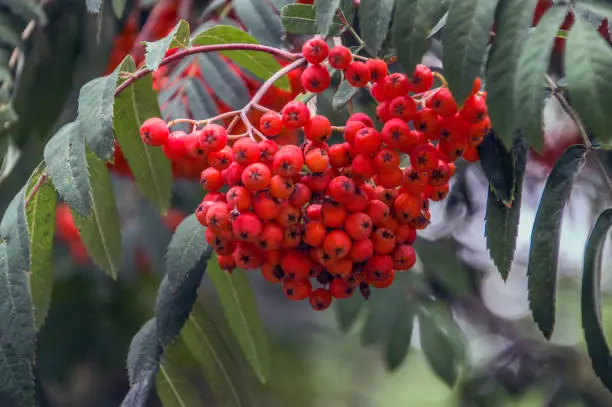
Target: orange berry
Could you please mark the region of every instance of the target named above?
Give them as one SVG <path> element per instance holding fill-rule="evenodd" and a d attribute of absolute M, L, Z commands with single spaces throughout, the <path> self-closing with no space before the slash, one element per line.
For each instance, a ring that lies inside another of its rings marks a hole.
<path fill-rule="evenodd" d="M 289 202 L 283 202 L 280 206 L 279 211 L 275 219 L 278 224 L 283 228 L 286 228 L 299 222 L 301 217 L 301 213 L 300 209 L 295 207 L 291 206 Z"/>
<path fill-rule="evenodd" d="M 280 210 L 280 204 L 276 202 L 273 198 L 269 196 L 267 192 L 261 191 L 255 194 L 253 198 L 253 209 L 258 218 L 264 221 L 268 221 L 276 218 Z"/>
<path fill-rule="evenodd" d="M 344 225 L 344 229 L 349 236 L 354 240 L 360 240 L 367 239 L 371 235 L 373 226 L 372 221 L 369 216 L 364 213 L 356 213 L 348 216 L 346 220 Z"/>
<path fill-rule="evenodd" d="M 391 253 L 394 249 L 396 244 L 396 238 L 394 233 L 390 230 L 386 228 L 378 228 L 373 232 L 371 239 L 373 243 L 375 252 L 382 255 Z"/>
<path fill-rule="evenodd" d="M 312 172 L 316 173 L 320 173 L 327 169 L 329 165 L 329 157 L 326 151 L 320 148 L 316 148 L 308 152 L 305 158 L 305 164 Z"/>
<path fill-rule="evenodd" d="M 327 231 L 323 223 L 315 221 L 307 222 L 304 229 L 303 238 L 303 242 L 310 246 L 317 247 L 322 245 L 326 235 Z"/>
<path fill-rule="evenodd" d="M 282 200 L 289 199 L 293 192 L 295 187 L 293 182 L 291 178 L 282 176 L 277 174 L 272 177 L 270 183 L 270 194 L 275 198 Z"/>
<path fill-rule="evenodd" d="M 252 204 L 252 195 L 249 190 L 242 186 L 234 186 L 228 190 L 226 197 L 229 208 L 233 210 L 238 210 L 239 212 L 243 212 L 248 211 Z"/>
<path fill-rule="evenodd" d="M 299 280 L 300 279 L 307 278 L 310 272 L 310 268 L 311 262 L 310 258 L 305 254 L 297 250 L 290 250 L 285 253 L 281 260 L 281 266 L 287 278 Z"/>
<path fill-rule="evenodd" d="M 275 251 L 279 250 L 282 246 L 283 239 L 284 235 L 283 230 L 280 226 L 273 222 L 268 222 L 263 224 L 261 233 L 258 238 L 258 245 L 261 250 L 268 251 Z M 266 262 L 268 259 L 266 256 Z"/>
<path fill-rule="evenodd" d="M 334 259 L 340 259 L 348 255 L 352 245 L 351 239 L 347 233 L 341 230 L 334 230 L 327 235 L 324 240 L 323 244 L 323 248 L 324 252 L 330 255 Z"/>
<path fill-rule="evenodd" d="M 333 299 L 332 295 L 330 291 L 322 288 L 318 288 L 310 293 L 309 302 L 312 308 L 317 311 L 321 311 L 329 308 L 331 304 Z"/>
<path fill-rule="evenodd" d="M 370 259 L 374 254 L 374 249 L 372 241 L 369 239 L 364 239 L 353 242 L 351 249 L 349 253 L 349 257 L 353 262 L 357 263 L 361 263 L 366 261 Z"/>
<path fill-rule="evenodd" d="M 412 246 L 403 244 L 397 246 L 393 252 L 392 256 L 395 269 L 400 270 L 408 270 L 413 267 L 416 262 L 417 257 L 415 251 Z"/>
<path fill-rule="evenodd" d="M 350 275 L 353 269 L 353 263 L 350 258 L 343 258 L 334 262 L 328 266 L 328 272 L 333 276 L 338 278 L 347 279 Z"/>
<path fill-rule="evenodd" d="M 312 285 L 308 279 L 297 279 L 295 280 L 287 280 L 283 281 L 282 288 L 285 295 L 289 300 L 296 301 L 300 301 L 309 298 L 310 294 L 312 290 Z"/>
<path fill-rule="evenodd" d="M 339 228 L 343 226 L 347 216 L 346 210 L 343 205 L 334 204 L 330 202 L 323 203 L 322 212 L 322 220 L 324 225 L 329 228 Z"/>

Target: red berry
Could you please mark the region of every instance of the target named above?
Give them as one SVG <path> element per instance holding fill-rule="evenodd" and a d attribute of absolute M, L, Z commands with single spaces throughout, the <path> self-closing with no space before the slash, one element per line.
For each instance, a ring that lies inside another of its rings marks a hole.
<path fill-rule="evenodd" d="M 472 95 L 465 102 L 459 113 L 463 119 L 470 123 L 477 123 L 483 121 L 487 116 L 488 109 L 487 108 L 485 98 L 484 96 Z"/>
<path fill-rule="evenodd" d="M 417 112 L 417 106 L 415 101 L 411 97 L 407 96 L 400 96 L 391 100 L 389 104 L 389 112 L 390 116 L 394 117 L 399 118 L 405 121 L 409 121 L 413 119 Z"/>
<path fill-rule="evenodd" d="M 387 75 L 388 71 L 387 65 L 384 60 L 378 59 L 369 59 L 366 63 L 369 69 L 370 73 L 370 82 L 377 82 L 383 79 Z"/>
<path fill-rule="evenodd" d="M 402 96 L 406 96 L 410 90 L 410 82 L 407 76 L 403 74 L 399 73 L 394 73 L 384 77 L 383 82 L 383 90 L 386 96 L 390 100 Z"/>
<path fill-rule="evenodd" d="M 244 242 L 238 243 L 234 253 L 234 257 L 237 266 L 243 269 L 247 270 L 251 270 L 256 269 L 262 266 L 264 258 L 264 254 L 257 246 L 252 243 Z"/>
<path fill-rule="evenodd" d="M 259 248 L 265 251 L 269 251 L 278 250 L 282 247 L 283 235 L 283 230 L 280 226 L 273 222 L 268 222 L 262 225 L 261 233 L 258 238 L 258 244 Z"/>
<path fill-rule="evenodd" d="M 382 130 L 381 137 L 385 144 L 389 147 L 395 149 L 399 149 L 402 144 L 407 144 L 411 137 L 411 132 L 410 128 L 406 122 L 399 118 L 395 118 L 386 122 Z"/>
<path fill-rule="evenodd" d="M 331 77 L 329 73 L 325 67 L 318 64 L 314 64 L 305 69 L 301 77 L 301 82 L 305 89 L 310 92 L 315 93 L 320 93 L 327 89 L 331 82 Z"/>
<path fill-rule="evenodd" d="M 254 195 L 253 200 L 253 210 L 257 216 L 259 218 L 265 221 L 268 221 L 274 219 L 278 216 L 280 210 L 280 206 L 273 198 L 269 196 L 266 192 L 260 191 Z"/>
<path fill-rule="evenodd" d="M 241 138 L 235 142 L 232 148 L 234 161 L 239 164 L 245 166 L 249 165 L 258 161 L 260 157 L 260 151 L 257 143 L 249 138 Z"/>
<path fill-rule="evenodd" d="M 199 131 L 199 138 L 200 144 L 202 148 L 209 152 L 214 152 L 222 150 L 226 146 L 228 142 L 228 135 L 226 130 L 223 126 L 215 124 L 209 124 Z"/>
<path fill-rule="evenodd" d="M 275 219 L 275 220 L 281 227 L 286 228 L 293 225 L 298 223 L 301 218 L 301 213 L 300 209 L 292 206 L 287 202 L 283 202 L 280 206 L 279 211 Z"/>
<path fill-rule="evenodd" d="M 448 117 L 441 118 L 439 125 L 439 129 L 440 139 L 453 142 L 455 141 L 464 142 L 467 140 L 468 135 L 470 131 L 469 125 L 462 119 L 460 115 L 456 114 L 456 115 Z"/>
<path fill-rule="evenodd" d="M 284 176 L 291 177 L 301 171 L 304 164 L 304 159 L 301 150 L 296 146 L 288 145 L 282 147 L 275 155 L 273 163 L 273 168 L 276 173 Z"/>
<path fill-rule="evenodd" d="M 302 48 L 302 55 L 309 63 L 314 64 L 318 64 L 322 62 L 327 58 L 329 51 L 328 45 L 323 39 L 317 38 L 312 38 L 305 43 Z"/>
<path fill-rule="evenodd" d="M 351 166 L 353 173 L 362 177 L 365 179 L 368 179 L 372 177 L 376 174 L 376 171 L 372 157 L 362 154 L 357 154 L 354 158 Z"/>
<path fill-rule="evenodd" d="M 206 190 L 214 192 L 218 191 L 223 185 L 223 178 L 221 172 L 213 167 L 210 167 L 202 171 L 200 179 L 201 184 Z"/>
<path fill-rule="evenodd" d="M 398 166 L 390 171 L 384 172 L 379 172 L 374 180 L 376 184 L 381 186 L 385 188 L 395 188 L 402 184 L 403 178 L 403 172 Z"/>
<path fill-rule="evenodd" d="M 248 189 L 243 186 L 234 186 L 228 190 L 226 195 L 227 203 L 231 210 L 236 210 L 242 212 L 248 211 L 252 204 L 252 197 L 251 193 Z"/>
<path fill-rule="evenodd" d="M 332 294 L 333 298 L 340 299 L 348 298 L 354 293 L 354 288 L 349 287 L 344 280 L 338 278 L 334 278 L 330 283 L 329 289 L 331 294 Z"/>
<path fill-rule="evenodd" d="M 288 250 L 282 257 L 280 264 L 286 276 L 292 279 L 296 279 L 297 280 L 307 278 L 309 275 L 311 267 L 311 260 L 307 255 L 297 250 Z"/>
<path fill-rule="evenodd" d="M 342 143 L 338 144 L 335 144 L 330 147 L 328 153 L 330 159 L 330 163 L 333 168 L 339 168 L 347 166 L 350 162 L 349 145 L 348 143 Z"/>
<path fill-rule="evenodd" d="M 402 185 L 406 192 L 414 196 L 420 196 L 425 190 L 428 184 L 429 180 L 429 173 L 426 171 L 420 171 L 416 170 L 411 167 L 407 167 L 404 172 L 404 177 Z"/>
<path fill-rule="evenodd" d="M 275 198 L 281 200 L 285 200 L 290 198 L 295 189 L 294 181 L 289 177 L 284 177 L 276 173 L 271 179 L 270 184 L 270 195 Z"/>
<path fill-rule="evenodd" d="M 312 117 L 304 129 L 304 133 L 306 138 L 314 142 L 326 142 L 331 135 L 332 130 L 330 120 L 326 117 L 321 115 L 317 115 Z"/>
<path fill-rule="evenodd" d="M 171 160 L 178 160 L 185 157 L 187 153 L 184 140 L 187 138 L 187 134 L 182 131 L 177 131 L 170 133 L 165 144 L 162 147 L 162 149 L 167 158 Z"/>
<path fill-rule="evenodd" d="M 307 124 L 310 118 L 310 113 L 307 106 L 303 103 L 298 101 L 291 101 L 285 105 L 285 106 L 282 110 L 282 121 L 284 126 L 289 129 L 295 129 L 303 127 Z"/>
<path fill-rule="evenodd" d="M 364 239 L 353 242 L 353 243 L 349 256 L 353 262 L 357 263 L 361 263 L 365 262 L 371 258 L 374 254 L 374 247 L 372 241 L 369 239 Z"/>
<path fill-rule="evenodd" d="M 401 244 L 396 247 L 392 255 L 394 267 L 397 270 L 408 270 L 413 267 L 416 262 L 417 257 L 415 251 L 412 246 Z"/>
<path fill-rule="evenodd" d="M 308 152 L 305 158 L 305 164 L 308 168 L 308 169 L 314 173 L 320 173 L 324 171 L 328 168 L 329 164 L 329 157 L 326 151 L 322 149 L 317 148 Z"/>
<path fill-rule="evenodd" d="M 356 134 L 359 130 L 363 128 L 368 127 L 367 125 L 360 121 L 354 120 L 356 121 L 347 121 L 344 131 L 344 139 L 350 144 L 354 144 Z"/>
<path fill-rule="evenodd" d="M 436 91 L 431 98 L 427 100 L 426 107 L 432 109 L 439 115 L 443 117 L 447 117 L 452 116 L 456 114 L 458 110 L 457 104 L 448 88 L 443 87 Z"/>
<path fill-rule="evenodd" d="M 219 255 L 217 258 L 220 268 L 227 271 L 231 273 L 234 269 L 236 266 L 235 260 L 233 255 L 234 254 L 225 256 Z"/>
<path fill-rule="evenodd" d="M 221 171 L 229 167 L 233 160 L 233 155 L 232 150 L 229 146 L 225 146 L 222 150 L 214 152 L 209 153 L 207 157 L 209 164 L 213 167 Z"/>
<path fill-rule="evenodd" d="M 438 116 L 436 112 L 428 108 L 418 111 L 414 119 L 414 125 L 415 129 L 424 133 L 430 134 L 435 133 L 439 130 L 440 121 Z"/>
<path fill-rule="evenodd" d="M 357 213 L 365 210 L 368 204 L 368 197 L 362 188 L 358 188 L 360 189 L 356 189 L 354 197 L 350 201 L 345 204 L 345 209 L 350 213 Z"/>
<path fill-rule="evenodd" d="M 343 204 L 347 203 L 352 200 L 355 196 L 355 185 L 352 180 L 345 176 L 340 176 L 333 178 L 330 182 L 329 187 L 329 197 L 338 203 Z"/>
<path fill-rule="evenodd" d="M 367 127 L 360 130 L 356 133 L 355 140 L 355 151 L 360 154 L 371 155 L 375 153 L 380 147 L 382 143 L 382 138 L 379 132 L 374 129 L 375 128 Z"/>
<path fill-rule="evenodd" d="M 378 228 L 373 232 L 371 239 L 373 243 L 375 253 L 384 255 L 391 253 L 394 249 L 396 245 L 396 238 L 394 233 L 390 230 L 386 228 Z"/>
<path fill-rule="evenodd" d="M 283 281 L 282 288 L 285 295 L 289 300 L 296 301 L 300 301 L 305 299 L 309 297 L 312 289 L 312 286 L 309 280 L 304 278 L 305 279 L 293 280 L 287 280 Z"/>
<path fill-rule="evenodd" d="M 387 148 L 379 149 L 374 158 L 374 165 L 378 173 L 386 173 L 393 172 L 394 170 L 399 168 L 400 163 L 400 159 L 399 155 L 395 150 Z"/>
<path fill-rule="evenodd" d="M 353 59 L 350 49 L 344 46 L 338 45 L 333 47 L 329 53 L 328 58 L 331 66 L 336 69 L 343 70 L 347 68 Z"/>
<path fill-rule="evenodd" d="M 384 93 L 383 85 L 382 82 L 375 82 L 370 89 L 372 97 L 378 102 L 382 102 L 386 100 L 386 96 Z"/>
<path fill-rule="evenodd" d="M 391 114 L 389 101 L 382 101 L 376 108 L 376 113 L 377 117 L 380 122 L 385 123 L 394 117 Z"/>
<path fill-rule="evenodd" d="M 348 67 L 345 71 L 345 78 L 352 86 L 357 87 L 365 87 L 370 80 L 371 76 L 370 71 L 367 65 L 362 62 L 355 61 L 350 63 Z"/>
<path fill-rule="evenodd" d="M 347 121 L 347 125 L 350 122 L 354 122 L 356 121 L 361 122 L 367 126 L 368 127 L 374 127 L 374 125 L 372 119 L 366 114 L 361 112 L 357 112 L 357 113 L 352 114 Z"/>
<path fill-rule="evenodd" d="M 396 244 L 403 244 L 412 245 L 416 241 L 417 235 L 416 229 L 407 224 L 403 224 L 398 227 L 395 232 L 396 236 Z"/>
<path fill-rule="evenodd" d="M 232 224 L 232 230 L 236 238 L 237 239 L 243 241 L 252 241 L 261 234 L 262 230 L 262 223 L 256 215 L 247 212 L 239 215 L 235 219 Z"/>
<path fill-rule="evenodd" d="M 372 231 L 373 226 L 372 221 L 368 215 L 364 213 L 355 213 L 348 216 L 345 222 L 344 228 L 347 234 L 354 240 L 360 240 L 369 238 Z"/>
<path fill-rule="evenodd" d="M 430 171 L 429 176 L 429 185 L 434 187 L 441 186 L 447 183 L 451 177 L 450 172 L 451 171 L 449 166 L 446 162 L 442 160 L 438 160 L 437 166 Z"/>
<path fill-rule="evenodd" d="M 258 146 L 260 151 L 260 161 L 264 164 L 271 166 L 273 162 L 274 156 L 279 148 L 276 142 L 269 140 L 262 140 L 258 142 Z"/>
<path fill-rule="evenodd" d="M 269 168 L 264 164 L 260 163 L 256 163 L 250 165 L 245 168 L 242 174 L 241 179 L 244 186 L 251 191 L 255 192 L 263 189 L 267 188 L 270 183 L 271 176 L 271 172 Z"/>
<path fill-rule="evenodd" d="M 428 90 L 433 86 L 434 80 L 434 76 L 431 70 L 426 66 L 419 63 L 415 68 L 412 78 L 411 90 L 415 93 L 420 93 L 424 92 Z"/>
<path fill-rule="evenodd" d="M 259 126 L 262 133 L 266 136 L 275 136 L 281 133 L 283 123 L 282 122 L 281 116 L 275 113 L 265 113 L 260 119 L 260 124 Z"/>
<path fill-rule="evenodd" d="M 333 258 L 331 259 L 340 259 L 348 255 L 352 245 L 351 239 L 347 233 L 341 230 L 334 230 L 325 237 L 323 244 L 323 250 Z"/>
<path fill-rule="evenodd" d="M 140 136 L 143 142 L 148 145 L 153 146 L 161 146 L 165 144 L 168 139 L 170 132 L 167 124 L 163 119 L 156 117 L 147 119 L 141 126 L 140 129 Z"/>
<path fill-rule="evenodd" d="M 232 162 L 227 169 L 223 170 L 222 174 L 225 184 L 230 187 L 237 185 L 241 182 L 242 173 L 245 167 L 236 162 Z"/>
<path fill-rule="evenodd" d="M 333 300 L 332 295 L 330 291 L 322 288 L 318 288 L 310 293 L 309 302 L 312 308 L 317 311 L 321 311 L 329 308 Z"/>

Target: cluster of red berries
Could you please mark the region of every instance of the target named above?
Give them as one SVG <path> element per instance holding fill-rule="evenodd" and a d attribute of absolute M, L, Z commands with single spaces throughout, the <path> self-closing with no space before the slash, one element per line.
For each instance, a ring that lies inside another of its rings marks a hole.
<path fill-rule="evenodd" d="M 298 101 L 288 102 L 280 112 L 264 113 L 259 122 L 259 129 L 268 139 L 258 141 L 244 137 L 233 142 L 222 125 L 209 124 L 188 134 L 169 131 L 167 123 L 158 118 L 148 119 L 141 128 L 141 138 L 147 144 L 162 147 L 168 157 L 184 153 L 205 158 L 209 165 L 201 174 L 201 184 L 208 192 L 196 210 L 196 217 L 206 228 L 206 239 L 216 252 L 221 266 L 229 272 L 236 267 L 248 270 L 259 269 L 266 280 L 281 284 L 285 295 L 292 300 L 308 299 L 314 310 L 328 309 L 333 299 L 349 298 L 357 289 L 367 298 L 372 287 L 385 288 L 392 284 L 396 271 L 408 270 L 417 262 L 413 245 L 418 229 L 426 228 L 430 222 L 429 202 L 444 199 L 449 192 L 449 181 L 455 170 L 454 161 L 463 156 L 470 161 L 479 159 L 476 148 L 490 130 L 485 97 L 476 81 L 473 92 L 460 108 L 446 87 L 431 90 L 435 75 L 425 66 L 419 65 L 412 76 L 389 72 L 383 60 L 354 61 L 350 50 L 338 45 L 330 51 L 323 40 L 313 39 L 304 44 L 303 55 L 310 64 L 301 74 L 301 82 L 307 91 L 320 92 L 330 85 L 328 70 L 322 65 L 326 59 L 335 69 L 343 69 L 346 79 L 354 86 L 369 87 L 378 104 L 377 115 L 384 125 L 379 132 L 370 117 L 362 113 L 352 114 L 343 128 L 334 128 L 324 115 L 312 115 L 306 105 Z M 306 139 L 302 146 L 280 145 L 273 139 L 287 129 L 301 131 Z M 345 142 L 331 145 L 327 143 L 334 130 L 343 132 Z M 409 158 L 410 166 L 400 167 L 404 158 Z"/>

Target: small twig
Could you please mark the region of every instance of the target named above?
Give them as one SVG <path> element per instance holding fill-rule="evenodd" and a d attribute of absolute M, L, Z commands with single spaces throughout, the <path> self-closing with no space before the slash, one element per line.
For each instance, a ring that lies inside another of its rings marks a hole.
<path fill-rule="evenodd" d="M 266 107 L 259 104 L 255 104 L 251 107 L 264 113 L 273 113 L 278 114 L 278 112 Z"/>
<path fill-rule="evenodd" d="M 331 126 L 332 131 L 344 132 L 345 128 L 344 126 Z"/>
<path fill-rule="evenodd" d="M 33 198 L 48 179 L 48 174 L 44 171 L 39 177 L 36 183 L 26 198 L 24 203 L 24 207 L 27 207 Z"/>
<path fill-rule="evenodd" d="M 558 101 L 565 113 L 569 115 L 576 125 L 579 131 L 579 133 L 587 150 L 592 150 L 592 143 L 584 126 L 579 116 L 567 101 L 554 80 L 547 74 L 545 76 L 545 80 L 553 95 Z M 595 155 L 595 160 L 599 168 L 610 191 L 612 191 L 612 180 L 609 176 L 608 173 L 599 156 Z"/>
<path fill-rule="evenodd" d="M 160 67 L 194 54 L 211 52 L 236 50 L 257 51 L 268 53 L 285 59 L 294 61 L 301 57 L 301 55 L 282 50 L 276 48 L 258 44 L 221 44 L 217 45 L 195 46 L 191 48 L 181 50 L 173 54 L 162 59 L 160 63 Z M 117 96 L 133 83 L 137 80 L 151 73 L 152 69 L 144 67 L 139 70 L 130 78 L 125 81 L 119 86 L 115 90 L 114 96 Z M 289 64 L 286 68 L 294 64 Z M 283 69 L 278 72 L 283 72 Z"/>
<path fill-rule="evenodd" d="M 234 127 L 238 121 L 239 120 L 239 116 L 237 114 L 232 120 L 228 126 L 227 129 L 227 131 L 229 134 Z"/>

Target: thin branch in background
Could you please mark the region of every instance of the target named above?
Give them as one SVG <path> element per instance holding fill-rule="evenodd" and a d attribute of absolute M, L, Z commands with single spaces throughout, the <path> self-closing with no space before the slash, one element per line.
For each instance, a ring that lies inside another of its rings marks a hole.
<path fill-rule="evenodd" d="M 545 76 L 545 80 L 553 95 L 559 102 L 562 108 L 570 117 L 576 125 L 579 131 L 581 137 L 587 150 L 592 150 L 593 147 L 587 131 L 577 113 L 568 102 L 563 95 L 561 90 L 553 79 L 547 74 Z M 609 176 L 607 171 L 599 156 L 595 156 L 595 160 L 602 174 L 610 192 L 612 192 L 612 180 Z"/>
<path fill-rule="evenodd" d="M 39 190 L 44 184 L 48 179 L 48 174 L 45 172 L 40 175 L 36 183 L 28 195 L 25 200 L 24 206 L 27 207 L 32 199 L 37 194 Z"/>

